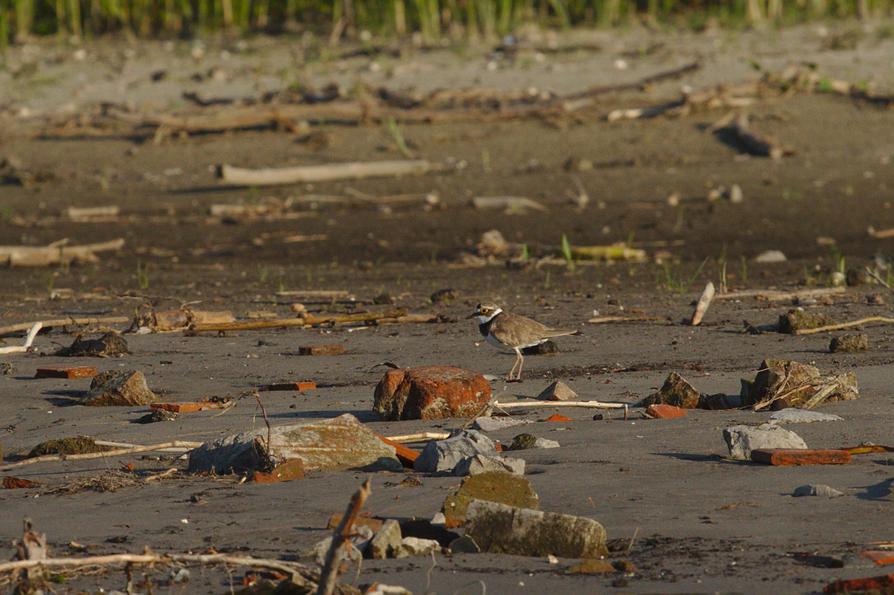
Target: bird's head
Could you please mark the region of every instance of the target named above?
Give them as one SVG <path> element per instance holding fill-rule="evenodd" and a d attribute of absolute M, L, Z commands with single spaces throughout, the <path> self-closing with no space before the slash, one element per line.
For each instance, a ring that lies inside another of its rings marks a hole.
<path fill-rule="evenodd" d="M 475 310 L 468 318 L 476 318 L 479 324 L 485 324 L 502 312 L 502 309 L 497 305 L 486 303 L 478 304 Z"/>

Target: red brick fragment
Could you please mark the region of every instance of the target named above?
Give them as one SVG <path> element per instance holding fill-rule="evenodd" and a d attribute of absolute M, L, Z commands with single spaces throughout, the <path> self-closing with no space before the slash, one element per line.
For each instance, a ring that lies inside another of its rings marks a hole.
<path fill-rule="evenodd" d="M 479 373 L 449 366 L 425 366 L 411 369 L 394 369 L 387 371 L 375 389 L 373 409 L 385 419 L 394 420 L 423 419 L 438 419 L 456 417 L 471 417 L 481 412 L 490 400 L 492 392 L 489 382 Z"/>
<path fill-rule="evenodd" d="M 253 481 L 256 483 L 268 484 L 296 480 L 305 478 L 305 472 L 303 462 L 299 459 L 292 459 L 278 465 L 270 472 L 255 471 L 253 475 Z"/>
<path fill-rule="evenodd" d="M 4 489 L 18 489 L 31 488 L 39 486 L 39 483 L 29 480 L 12 476 L 4 476 L 0 485 Z"/>
<path fill-rule="evenodd" d="M 553 414 L 543 421 L 550 422 L 569 422 L 573 420 L 566 416 L 558 414 Z"/>
<path fill-rule="evenodd" d="M 894 551 L 881 551 L 869 550 L 861 553 L 862 556 L 871 560 L 877 565 L 881 566 L 885 565 L 894 564 Z"/>
<path fill-rule="evenodd" d="M 299 355 L 306 356 L 329 356 L 340 355 L 346 353 L 346 347 L 342 344 L 317 344 L 319 345 L 300 346 L 298 351 Z"/>
<path fill-rule="evenodd" d="M 686 410 L 676 406 L 664 404 L 652 404 L 646 410 L 646 415 L 652 418 L 661 419 L 669 419 L 683 417 L 687 415 Z"/>
<path fill-rule="evenodd" d="M 154 410 L 160 409 L 177 413 L 191 413 L 205 410 L 222 409 L 227 407 L 229 403 L 214 401 L 199 401 L 197 402 L 156 403 L 150 404 L 150 408 Z"/>
<path fill-rule="evenodd" d="M 777 466 L 790 466 L 828 464 L 848 464 L 851 460 L 850 452 L 842 450 L 787 449 L 756 449 L 751 452 L 751 461 Z"/>
<path fill-rule="evenodd" d="M 90 366 L 69 366 L 71 367 L 47 368 L 37 368 L 34 378 L 63 378 L 67 379 L 88 378 L 92 378 L 98 374 L 97 368 Z"/>
<path fill-rule="evenodd" d="M 301 381 L 297 382 L 277 383 L 260 386 L 259 391 L 291 391 L 304 392 L 310 390 L 316 389 L 318 385 L 313 381 Z"/>
<path fill-rule="evenodd" d="M 894 592 L 894 574 L 888 574 L 872 577 L 842 580 L 835 581 L 827 585 L 824 589 L 824 593 L 889 593 Z"/>

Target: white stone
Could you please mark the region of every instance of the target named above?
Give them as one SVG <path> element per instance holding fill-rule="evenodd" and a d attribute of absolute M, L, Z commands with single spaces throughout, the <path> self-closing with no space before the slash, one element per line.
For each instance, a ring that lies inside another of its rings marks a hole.
<path fill-rule="evenodd" d="M 723 438 L 727 445 L 731 458 L 739 460 L 750 460 L 752 450 L 761 449 L 808 449 L 807 445 L 800 436 L 791 431 L 774 424 L 763 424 L 759 426 L 738 425 L 728 427 L 723 430 Z"/>

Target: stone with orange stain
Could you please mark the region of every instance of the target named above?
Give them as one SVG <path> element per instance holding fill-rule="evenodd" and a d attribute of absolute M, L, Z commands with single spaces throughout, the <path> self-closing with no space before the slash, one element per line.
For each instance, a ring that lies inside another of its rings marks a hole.
<path fill-rule="evenodd" d="M 686 416 L 686 410 L 672 405 L 662 404 L 654 404 L 648 406 L 645 413 L 648 417 L 659 419 L 672 419 Z"/>
<path fill-rule="evenodd" d="M 478 373 L 451 366 L 427 366 L 415 368 L 389 370 L 375 388 L 373 409 L 384 419 L 393 420 L 424 419 L 438 419 L 456 417 L 471 417 L 481 412 L 491 399 L 491 388 L 484 376 Z"/>
<path fill-rule="evenodd" d="M 265 484 L 304 479 L 305 473 L 303 462 L 299 459 L 292 459 L 278 465 L 269 472 L 255 471 L 253 475 L 253 482 L 258 483 Z"/>

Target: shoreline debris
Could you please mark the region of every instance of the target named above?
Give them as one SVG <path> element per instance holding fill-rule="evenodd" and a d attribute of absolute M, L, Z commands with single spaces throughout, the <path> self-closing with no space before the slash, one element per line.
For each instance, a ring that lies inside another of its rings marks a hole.
<path fill-rule="evenodd" d="M 122 237 L 111 241 L 73 246 L 68 244 L 68 239 L 59 240 L 46 246 L 0 246 L 0 266 L 21 267 L 39 267 L 57 265 L 65 265 L 87 263 L 94 263 L 100 261 L 96 253 L 117 251 L 123 248 L 125 241 Z"/>

